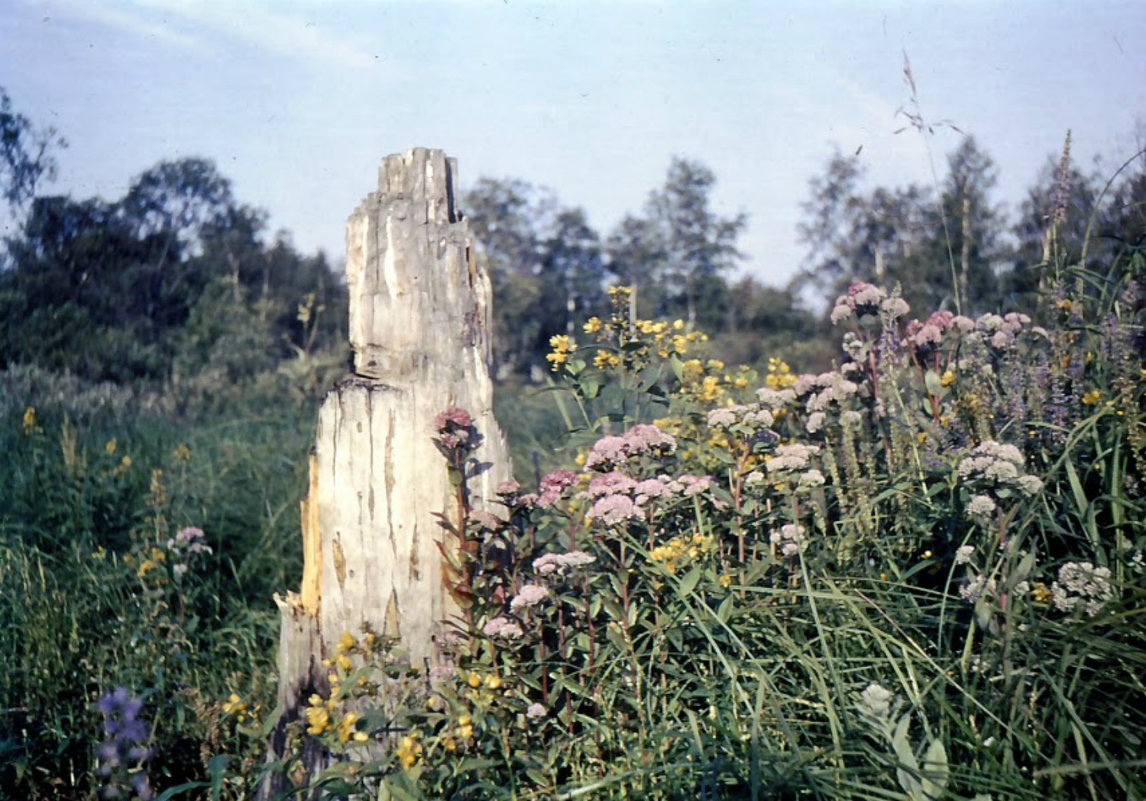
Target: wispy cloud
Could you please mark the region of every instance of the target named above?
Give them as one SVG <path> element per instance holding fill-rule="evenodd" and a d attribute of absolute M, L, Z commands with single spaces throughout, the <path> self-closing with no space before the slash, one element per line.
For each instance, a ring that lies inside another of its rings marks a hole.
<path fill-rule="evenodd" d="M 72 3 L 70 7 L 97 21 L 143 37 L 153 38 L 177 46 L 200 51 L 208 50 L 220 36 L 235 40 L 263 51 L 303 61 L 354 69 L 370 69 L 380 66 L 380 60 L 359 41 L 347 36 L 333 34 L 320 25 L 318 13 L 309 19 L 299 13 L 284 13 L 258 2 L 227 3 L 210 0 L 191 2 L 184 0 L 134 0 L 123 4 Z"/>
<path fill-rule="evenodd" d="M 96 23 L 143 38 L 192 51 L 201 51 L 205 49 L 201 40 L 190 34 L 173 28 L 166 19 L 152 20 L 132 10 L 131 6 L 99 3 L 68 3 L 68 12 L 75 12 Z"/>

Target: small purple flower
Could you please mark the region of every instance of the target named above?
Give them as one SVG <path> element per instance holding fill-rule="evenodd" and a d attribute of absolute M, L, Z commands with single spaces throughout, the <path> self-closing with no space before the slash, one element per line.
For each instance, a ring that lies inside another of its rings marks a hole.
<path fill-rule="evenodd" d="M 152 798 L 146 764 L 151 755 L 146 745 L 148 737 L 148 724 L 139 717 L 143 704 L 142 700 L 134 697 L 126 687 L 118 687 L 99 699 L 96 707 L 103 717 L 106 740 L 97 747 L 97 756 L 99 760 L 98 774 L 106 780 L 100 792 L 104 797 L 118 797 L 128 791 L 143 801 Z"/>

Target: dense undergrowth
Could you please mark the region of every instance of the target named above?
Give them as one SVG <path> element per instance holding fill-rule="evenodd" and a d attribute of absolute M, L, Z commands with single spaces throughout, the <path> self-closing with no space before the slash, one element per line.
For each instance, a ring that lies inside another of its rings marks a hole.
<path fill-rule="evenodd" d="M 322 748 L 330 766 L 317 780 L 331 797 L 434 798 L 1093 798 L 1138 798 L 1146 789 L 1142 744 L 1144 593 L 1143 253 L 1130 250 L 1104 273 L 1048 267 L 1037 308 L 973 317 L 909 309 L 895 291 L 857 282 L 831 312 L 841 346 L 835 370 L 804 376 L 776 358 L 761 372 L 720 362 L 683 323 L 630 319 L 624 288 L 613 289 L 614 314 L 586 322 L 580 337 L 552 339 L 553 387 L 539 396 L 499 398 L 499 410 L 533 428 L 533 439 L 517 436 L 518 484 L 452 511 L 476 556 L 455 562 L 450 582 L 467 607 L 452 664 L 421 677 L 402 664 L 400 646 L 369 632 L 347 632 L 329 661 L 330 683 L 294 727 L 296 750 Z M 300 572 L 296 514 L 314 412 L 275 388 L 256 394 L 240 413 L 173 417 L 157 400 L 10 371 L 0 407 L 5 460 L 0 525 L 0 787 L 12 799 L 82 798 L 117 790 L 121 796 L 251 798 L 268 768 L 298 777 L 294 764 L 264 765 L 262 739 L 274 716 L 275 592 L 294 585 Z M 438 420 L 444 469 L 464 470 L 474 432 L 463 409 Z"/>

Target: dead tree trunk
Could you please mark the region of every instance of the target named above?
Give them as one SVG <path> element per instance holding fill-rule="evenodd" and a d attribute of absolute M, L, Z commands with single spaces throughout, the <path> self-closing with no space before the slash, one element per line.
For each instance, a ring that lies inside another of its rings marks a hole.
<path fill-rule="evenodd" d="M 488 276 L 476 265 L 470 233 L 456 205 L 456 163 L 441 151 L 419 148 L 382 160 L 377 191 L 370 194 L 347 221 L 347 270 L 350 334 L 355 371 L 326 396 L 320 411 L 307 495 L 301 506 L 304 565 L 300 592 L 274 598 L 281 611 L 278 702 L 282 713 L 268 749 L 272 760 L 282 755 L 289 721 L 298 720 L 308 695 L 326 685 L 321 660 L 332 657 L 341 634 L 370 630 L 399 637 L 414 667 L 427 668 L 442 660 L 442 635 L 459 610 L 444 586 L 440 547 L 457 548 L 434 515 L 454 512 L 453 494 L 443 457 L 432 442 L 434 416 L 452 404 L 468 409 L 484 439 L 475 457 L 489 466 L 470 483 L 474 504 L 481 507 L 511 473 L 505 441 L 492 415 L 492 385 L 489 373 L 491 288 Z M 321 764 L 321 754 L 313 753 L 305 760 L 311 770 Z"/>

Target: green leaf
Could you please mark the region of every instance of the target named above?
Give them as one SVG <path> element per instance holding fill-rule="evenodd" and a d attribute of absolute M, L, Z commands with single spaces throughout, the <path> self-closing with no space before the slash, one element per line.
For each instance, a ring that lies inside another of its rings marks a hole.
<path fill-rule="evenodd" d="M 949 774 L 947 758 L 942 741 L 934 737 L 930 742 L 924 757 L 922 784 L 923 791 L 928 801 L 941 798 L 945 792 Z"/>
<path fill-rule="evenodd" d="M 939 396 L 943 394 L 943 389 L 940 375 L 934 370 L 927 370 L 924 376 L 924 382 L 926 390 L 930 395 Z"/>
<path fill-rule="evenodd" d="M 693 567 L 681 580 L 677 588 L 677 596 L 683 599 L 690 595 L 696 587 L 703 573 L 702 567 L 698 565 Z"/>

